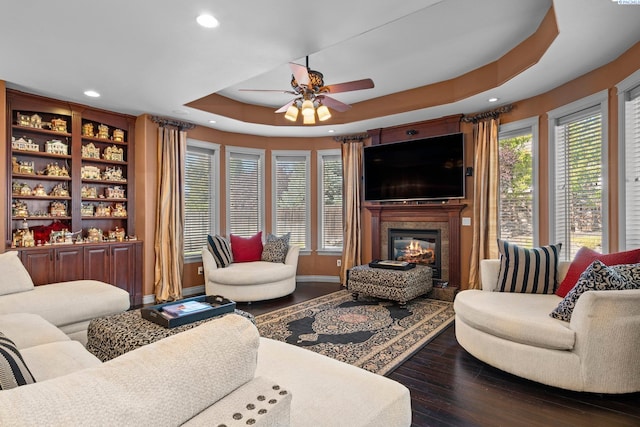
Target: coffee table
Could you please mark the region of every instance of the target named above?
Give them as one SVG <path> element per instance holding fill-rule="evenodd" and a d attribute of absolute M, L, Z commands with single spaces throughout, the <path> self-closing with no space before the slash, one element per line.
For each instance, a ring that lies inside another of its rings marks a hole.
<path fill-rule="evenodd" d="M 349 271 L 347 283 L 347 289 L 353 293 L 354 299 L 357 299 L 359 294 L 375 297 L 387 299 L 399 302 L 401 307 L 405 307 L 407 302 L 416 297 L 427 294 L 432 288 L 432 269 L 427 266 L 420 266 L 407 270 L 398 270 L 378 268 L 373 268 L 368 265 L 360 265 L 354 267 Z"/>
<path fill-rule="evenodd" d="M 90 321 L 88 328 L 86 348 L 99 359 L 104 362 L 119 356 L 127 352 L 183 331 L 193 328 L 203 323 L 221 317 L 216 316 L 180 326 L 173 328 L 166 328 L 143 318 L 139 309 L 108 316 L 97 318 Z M 253 315 L 244 311 L 235 309 L 234 313 L 245 317 L 254 322 Z"/>

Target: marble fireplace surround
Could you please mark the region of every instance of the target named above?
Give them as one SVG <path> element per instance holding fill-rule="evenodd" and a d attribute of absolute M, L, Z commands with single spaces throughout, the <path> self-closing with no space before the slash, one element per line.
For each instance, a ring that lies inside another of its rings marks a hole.
<path fill-rule="evenodd" d="M 387 257 L 388 243 L 388 232 L 389 228 L 402 229 L 418 229 L 441 230 L 441 280 L 449 281 L 451 286 L 460 286 L 461 275 L 460 268 L 460 239 L 461 211 L 467 206 L 463 204 L 434 203 L 423 203 L 419 204 L 373 204 L 364 206 L 371 212 L 372 254 L 373 259 L 382 259 Z"/>

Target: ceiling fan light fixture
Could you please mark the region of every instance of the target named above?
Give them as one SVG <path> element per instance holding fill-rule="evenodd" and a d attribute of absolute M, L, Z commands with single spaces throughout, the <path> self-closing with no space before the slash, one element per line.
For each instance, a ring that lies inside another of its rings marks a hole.
<path fill-rule="evenodd" d="M 303 124 L 307 125 L 314 124 L 315 124 L 315 114 L 310 114 L 312 115 L 303 115 Z M 303 112 L 304 114 L 304 111 Z"/>
<path fill-rule="evenodd" d="M 308 99 L 306 99 L 302 104 L 301 108 L 302 112 L 302 115 L 306 117 L 309 116 L 313 117 L 315 113 L 315 109 L 312 101 Z"/>
<path fill-rule="evenodd" d="M 299 110 L 295 104 L 292 104 L 287 110 L 284 117 L 288 120 L 295 122 L 297 119 Z"/>
<path fill-rule="evenodd" d="M 323 122 L 331 118 L 331 114 L 328 108 L 324 105 L 320 105 L 317 110 L 318 117 L 319 121 Z"/>

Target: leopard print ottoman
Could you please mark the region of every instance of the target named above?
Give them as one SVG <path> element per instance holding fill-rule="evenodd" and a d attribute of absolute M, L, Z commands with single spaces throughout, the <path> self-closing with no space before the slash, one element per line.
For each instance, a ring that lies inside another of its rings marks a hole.
<path fill-rule="evenodd" d="M 347 289 L 353 293 L 354 299 L 357 299 L 359 294 L 396 301 L 402 306 L 406 306 L 407 302 L 416 297 L 427 294 L 432 288 L 432 269 L 427 266 L 418 266 L 409 270 L 393 270 L 389 269 L 373 268 L 367 265 L 361 265 L 352 268 L 349 272 L 347 284 Z"/>

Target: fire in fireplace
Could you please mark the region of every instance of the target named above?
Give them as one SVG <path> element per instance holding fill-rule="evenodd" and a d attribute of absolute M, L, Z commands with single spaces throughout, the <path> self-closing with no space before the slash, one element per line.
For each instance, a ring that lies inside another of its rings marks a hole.
<path fill-rule="evenodd" d="M 388 229 L 388 253 L 389 259 L 410 262 L 420 265 L 426 265 L 431 267 L 433 271 L 433 278 L 440 278 L 441 260 L 440 237 L 440 230 L 425 230 L 403 229 Z"/>

